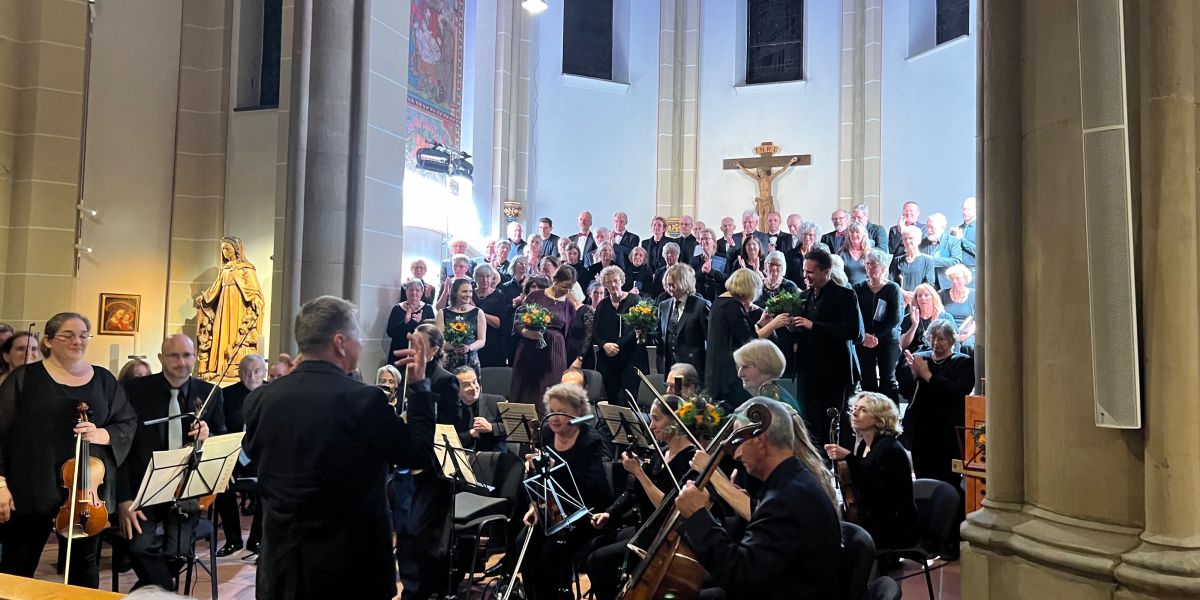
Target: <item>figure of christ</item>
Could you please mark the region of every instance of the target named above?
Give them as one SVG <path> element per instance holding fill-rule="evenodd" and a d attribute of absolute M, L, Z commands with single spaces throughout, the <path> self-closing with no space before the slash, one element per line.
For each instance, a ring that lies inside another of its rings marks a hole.
<path fill-rule="evenodd" d="M 759 217 L 759 229 L 765 231 L 768 215 L 776 210 L 773 201 L 772 185 L 774 180 L 787 171 L 800 160 L 798 156 L 793 156 L 790 161 L 773 173 L 771 168 L 762 167 L 751 170 L 743 166 L 741 162 L 736 162 L 735 166 L 744 173 L 756 180 L 758 187 L 758 192 L 755 199 L 756 211 Z"/>

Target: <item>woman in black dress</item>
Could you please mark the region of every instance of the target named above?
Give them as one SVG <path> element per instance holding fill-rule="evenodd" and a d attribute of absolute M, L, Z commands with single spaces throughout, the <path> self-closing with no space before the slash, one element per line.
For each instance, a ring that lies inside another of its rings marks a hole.
<path fill-rule="evenodd" d="M 770 315 L 763 311 L 762 317 L 756 321 L 751 319 L 752 302 L 761 294 L 762 280 L 758 274 L 748 269 L 738 269 L 726 280 L 726 291 L 717 297 L 711 310 L 712 315 L 709 327 L 706 361 L 704 372 L 706 390 L 719 400 L 727 397 L 741 397 L 742 384 L 733 359 L 733 351 L 754 339 L 768 339 L 774 331 L 787 325 L 792 317 L 788 314 Z M 725 407 L 731 411 L 737 405 Z"/>
<path fill-rule="evenodd" d="M 780 251 L 773 251 L 767 255 L 765 262 L 765 276 L 761 293 L 755 301 L 755 305 L 765 310 L 771 299 L 782 293 L 789 293 L 798 299 L 801 292 L 800 288 L 793 282 L 785 277 L 787 269 L 784 253 Z M 777 329 L 771 341 L 777 345 L 785 358 L 785 368 L 782 376 L 786 378 L 794 378 L 796 370 L 796 338 L 787 327 Z"/>
<path fill-rule="evenodd" d="M 585 390 L 575 384 L 557 384 L 546 390 L 544 396 L 545 414 L 556 413 L 569 416 L 549 416 L 539 434 L 540 448 L 527 462 L 528 476 L 538 471 L 543 460 L 553 452 L 555 462 L 562 461 L 569 467 L 553 471 L 550 475 L 560 487 L 579 499 L 588 507 L 607 506 L 612 498 L 611 487 L 608 483 L 603 464 L 607 446 L 599 433 L 587 423 L 571 425 L 570 418 L 591 414 Z M 555 600 L 572 598 L 570 561 L 583 545 L 599 533 L 583 519 L 549 539 L 545 534 L 545 527 L 539 524 L 542 507 L 532 500 L 523 518 L 532 538 L 521 570 L 526 590 L 531 600 Z"/>
<path fill-rule="evenodd" d="M 601 272 L 600 279 L 608 293 L 608 298 L 596 308 L 594 330 L 595 343 L 600 347 L 596 357 L 597 369 L 602 375 L 607 400 L 613 404 L 624 406 L 628 399 L 626 390 L 636 397 L 640 381 L 634 369 L 640 369 L 644 372 L 648 371 L 648 356 L 645 346 L 637 343 L 635 329 L 626 325 L 620 317 L 641 300 L 637 294 L 625 291 L 624 273 L 618 267 L 608 267 Z"/>
<path fill-rule="evenodd" d="M 965 396 L 973 390 L 975 379 L 973 358 L 953 351 L 956 331 L 951 320 L 939 319 L 929 325 L 926 335 L 930 350 L 904 354 L 905 367 L 900 372 L 901 393 L 912 399 L 904 417 L 904 444 L 911 450 L 914 472 L 917 478 L 930 478 L 945 481 L 959 490 L 960 477 L 951 470 L 952 459 L 961 459 L 962 434 L 955 429 L 965 422 Z"/>
<path fill-rule="evenodd" d="M 18 367 L 0 388 L 0 543 L 4 548 L 0 560 L 0 572 L 32 578 L 60 506 L 67 500 L 67 491 L 60 486 L 58 473 L 65 460 L 73 458 L 77 434 L 90 444 L 91 454 L 105 465 L 105 479 L 99 486 L 101 499 L 115 511 L 116 468 L 129 451 L 138 419 L 116 379 L 108 370 L 88 364 L 84 359 L 90 338 L 90 321 L 78 313 L 59 313 L 45 323 L 45 337 L 51 351 L 45 360 Z M 70 584 L 96 588 L 99 583 L 98 558 L 99 537 L 85 537 L 73 541 Z M 87 404 L 90 422 L 78 423 L 78 404 Z"/>
<path fill-rule="evenodd" d="M 424 287 L 421 298 L 424 303 L 432 304 L 434 297 L 434 287 L 424 282 L 428 268 L 426 262 L 421 259 L 416 259 L 411 263 L 410 268 L 411 278 L 422 281 Z"/>
<path fill-rule="evenodd" d="M 727 264 L 727 270 L 731 273 L 740 268 L 745 268 L 751 270 L 761 277 L 764 276 L 763 270 L 764 252 L 757 238 L 751 236 L 748 240 L 744 241 L 742 246 L 737 255 L 736 259 Z"/>
<path fill-rule="evenodd" d="M 624 279 L 623 290 L 637 295 L 641 294 L 642 289 L 650 285 L 654 271 L 648 263 L 648 254 L 644 248 L 637 246 L 630 251 L 628 259 L 624 268 Z"/>
<path fill-rule="evenodd" d="M 913 496 L 912 468 L 905 450 L 898 440 L 901 430 L 897 409 L 893 401 L 879 393 L 861 392 L 851 399 L 851 425 L 858 440 L 853 453 L 837 444 L 825 444 L 824 451 L 831 460 L 846 460 L 856 493 L 859 524 L 871 534 L 877 549 L 902 548 L 911 546 L 917 539 L 917 516 Z"/>
<path fill-rule="evenodd" d="M 887 279 L 886 254 L 879 250 L 872 250 L 864 260 L 867 276 L 866 280 L 854 284 L 853 288 L 856 294 L 864 325 L 865 334 L 863 343 L 856 346 L 862 377 L 862 387 L 864 391 L 879 392 L 898 403 L 899 397 L 895 373 L 901 351 L 899 343 L 903 298 L 899 285 Z"/>
<path fill-rule="evenodd" d="M 474 303 L 483 313 L 486 325 L 486 334 L 485 345 L 478 352 L 480 367 L 507 366 L 507 357 L 505 352 L 507 332 L 511 331 L 513 310 L 510 299 L 497 288 L 501 277 L 494 267 L 488 264 L 479 264 L 474 271 L 474 278 L 477 285 L 474 291 Z"/>
<path fill-rule="evenodd" d="M 435 314 L 432 305 L 423 300 L 423 296 L 426 286 L 422 280 L 414 278 L 407 281 L 402 288 L 404 300 L 393 307 L 390 314 L 386 331 L 391 340 L 389 347 L 389 352 L 387 362 L 394 360 L 396 351 L 408 348 L 408 334 L 412 333 L 421 322 L 434 319 Z"/>

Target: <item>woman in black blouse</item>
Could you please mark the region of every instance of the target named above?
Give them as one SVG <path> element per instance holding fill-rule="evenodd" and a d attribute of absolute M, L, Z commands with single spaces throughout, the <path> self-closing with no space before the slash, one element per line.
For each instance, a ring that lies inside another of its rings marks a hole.
<path fill-rule="evenodd" d="M 960 477 L 951 470 L 952 459 L 961 459 L 962 434 L 955 428 L 964 424 L 965 414 L 965 396 L 971 392 L 975 384 L 974 365 L 972 357 L 953 351 L 956 335 L 952 320 L 939 319 L 930 324 L 926 332 L 926 339 L 931 350 L 912 353 L 905 351 L 903 360 L 906 366 L 900 370 L 900 383 L 901 393 L 912 399 L 904 417 L 904 440 L 911 451 L 915 477 L 943 480 L 959 490 Z"/>
<path fill-rule="evenodd" d="M 853 453 L 836 444 L 826 444 L 823 449 L 831 460 L 846 460 L 857 495 L 857 504 L 860 520 L 858 524 L 870 533 L 878 549 L 909 547 L 917 540 L 917 516 L 913 498 L 912 469 L 906 451 L 897 439 L 901 432 L 898 413 L 894 402 L 881 394 L 872 392 L 860 392 L 851 399 L 851 425 L 858 440 Z"/>
<path fill-rule="evenodd" d="M 612 532 L 611 543 L 597 549 L 587 558 L 587 573 L 598 600 L 611 600 L 617 596 L 620 566 L 625 561 L 628 541 L 632 538 L 636 528 L 660 505 L 666 495 L 681 484 L 696 450 L 687 435 L 678 431 L 678 425 L 666 410 L 677 411 L 680 398 L 665 395 L 666 406 L 656 401 L 651 409 L 649 426 L 656 442 L 665 447 L 666 466 L 657 453 L 652 453 L 648 473 L 639 458 L 624 453 L 621 462 L 628 475 L 626 490 L 604 511 L 593 515 L 592 524 L 595 528 Z M 637 564 L 635 557 L 630 559 L 630 564 Z"/>
<path fill-rule="evenodd" d="M 636 374 L 635 368 L 648 373 L 648 355 L 645 346 L 637 343 L 635 330 L 621 321 L 621 316 L 641 300 L 637 294 L 625 291 L 624 273 L 617 267 L 607 267 L 600 273 L 600 280 L 608 293 L 608 298 L 595 308 L 593 332 L 594 341 L 599 347 L 596 357 L 596 367 L 602 376 L 607 399 L 611 404 L 624 405 L 627 398 L 626 389 L 636 397 L 640 381 Z"/>
<path fill-rule="evenodd" d="M 895 374 L 900 355 L 899 341 L 903 299 L 900 287 L 887 279 L 886 254 L 879 250 L 874 250 L 863 259 L 868 278 L 853 285 L 863 320 L 865 334 L 863 343 L 856 346 L 862 374 L 862 387 L 864 391 L 879 392 L 896 402 L 900 402 Z"/>
<path fill-rule="evenodd" d="M 798 299 L 801 292 L 800 288 L 792 281 L 785 278 L 787 271 L 786 259 L 782 251 L 773 251 L 766 256 L 765 263 L 765 274 L 762 291 L 754 304 L 765 310 L 769 301 L 782 293 L 789 293 Z M 785 367 L 782 377 L 787 378 L 794 378 L 796 371 L 796 338 L 787 327 L 776 330 L 771 341 L 777 345 L 785 358 Z"/>
<path fill-rule="evenodd" d="M 541 450 L 530 457 L 526 467 L 531 471 L 536 471 L 541 460 L 552 451 L 556 461 L 561 459 L 568 468 L 558 469 L 550 475 L 562 489 L 574 496 L 577 491 L 584 505 L 588 507 L 607 506 L 612 498 L 611 488 L 607 481 L 603 464 L 607 446 L 600 435 L 587 423 L 572 426 L 569 419 L 590 414 L 590 408 L 585 390 L 575 384 L 558 384 L 546 390 L 544 400 L 548 416 L 539 436 Z M 539 526 L 541 508 L 532 499 L 523 519 L 532 537 L 521 571 L 530 600 L 551 600 L 572 598 L 570 561 L 582 546 L 597 535 L 597 531 L 583 520 L 554 535 L 556 539 L 548 540 L 543 526 Z"/>
<path fill-rule="evenodd" d="M 474 291 L 474 303 L 483 313 L 487 329 L 484 347 L 478 351 L 480 367 L 507 366 L 507 358 L 505 350 L 507 332 L 511 331 L 513 310 L 510 299 L 498 290 L 500 275 L 493 266 L 485 263 L 477 266 L 473 273 L 477 285 Z"/>
<path fill-rule="evenodd" d="M 762 292 L 762 279 L 758 274 L 748 269 L 738 269 L 726 280 L 726 291 L 718 296 L 711 309 L 704 376 L 706 389 L 717 399 L 724 399 L 727 395 L 741 398 L 742 386 L 733 357 L 733 351 L 754 339 L 768 339 L 776 329 L 786 326 L 790 321 L 791 316 L 787 314 L 771 315 L 754 307 L 752 303 Z M 761 317 L 757 321 L 750 316 L 760 313 Z M 731 411 L 736 405 L 725 407 Z"/>
<path fill-rule="evenodd" d="M 90 336 L 90 321 L 78 313 L 59 313 L 45 323 L 45 337 L 51 351 L 45 360 L 17 368 L 0 388 L 0 546 L 0 572 L 32 578 L 59 508 L 67 498 L 67 492 L 59 484 L 58 471 L 66 460 L 73 458 L 77 434 L 90 443 L 92 455 L 105 463 L 105 477 L 99 488 L 102 499 L 115 510 L 115 484 L 117 467 L 129 451 L 138 420 L 115 377 L 103 368 L 88 364 L 84 359 Z M 70 584 L 97 588 L 99 583 L 98 558 L 99 537 L 87 537 L 74 540 Z M 90 422 L 78 423 L 77 405 L 88 405 Z"/>
<path fill-rule="evenodd" d="M 388 356 L 394 357 L 396 351 L 408 348 L 408 334 L 412 333 L 421 322 L 434 319 L 435 313 L 432 305 L 423 300 L 426 286 L 422 280 L 414 278 L 407 281 L 403 287 L 404 300 L 393 307 L 389 316 L 386 332 L 391 339 Z"/>
<path fill-rule="evenodd" d="M 649 257 L 647 251 L 638 245 L 630 251 L 627 261 L 623 268 L 624 274 L 624 280 L 623 289 L 636 295 L 640 294 L 643 288 L 650 286 L 654 271 L 649 262 Z"/>

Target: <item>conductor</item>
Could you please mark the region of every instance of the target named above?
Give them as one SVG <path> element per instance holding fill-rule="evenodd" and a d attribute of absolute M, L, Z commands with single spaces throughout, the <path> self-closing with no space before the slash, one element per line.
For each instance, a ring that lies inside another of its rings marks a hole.
<path fill-rule="evenodd" d="M 411 345 L 397 364 L 407 370 L 408 423 L 400 419 L 379 388 L 355 381 L 347 374 L 357 367 L 361 347 L 355 305 L 338 297 L 322 296 L 304 304 L 295 320 L 295 342 L 306 359 L 287 376 L 250 394 L 245 403 L 246 433 L 242 446 L 258 469 L 264 521 L 260 565 L 257 572 L 258 599 L 286 599 L 343 597 L 389 599 L 396 595 L 395 572 L 384 484 L 389 467 L 426 468 L 432 464 L 435 397 L 425 377 L 425 357 L 430 351 L 425 336 L 411 336 Z"/>

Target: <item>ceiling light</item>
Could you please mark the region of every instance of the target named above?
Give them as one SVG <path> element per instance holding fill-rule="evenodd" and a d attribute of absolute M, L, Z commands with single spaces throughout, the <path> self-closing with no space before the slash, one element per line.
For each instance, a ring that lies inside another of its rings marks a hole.
<path fill-rule="evenodd" d="M 537 14 L 546 10 L 548 6 L 544 0 L 525 0 L 521 3 L 523 8 L 532 14 Z"/>

